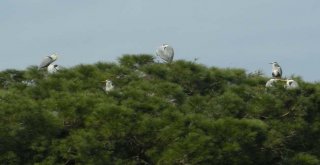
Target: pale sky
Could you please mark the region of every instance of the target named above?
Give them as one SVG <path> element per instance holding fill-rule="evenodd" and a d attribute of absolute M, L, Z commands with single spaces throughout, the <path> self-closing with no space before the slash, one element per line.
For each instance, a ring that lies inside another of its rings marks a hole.
<path fill-rule="evenodd" d="M 282 67 L 284 76 L 298 75 L 308 82 L 320 81 L 320 26 L 320 0 L 314 0 L 214 0 L 164 0 L 158 1 L 150 0 L 18 0 L 0 0 L 0 70 L 11 69 L 24 69 L 32 65 L 38 65 L 45 56 L 56 53 L 60 56 L 56 63 L 66 67 L 70 67 L 80 64 L 92 64 L 99 61 L 108 62 L 114 62 L 124 54 L 138 54 L 142 53 L 155 54 L 155 49 L 163 43 L 167 43 L 175 49 L 175 59 L 191 60 L 198 58 L 198 62 L 209 67 L 213 66 L 223 68 L 243 68 L 249 73 L 259 70 L 263 71 L 267 76 L 271 76 L 271 66 L 269 62 L 277 61 Z"/>

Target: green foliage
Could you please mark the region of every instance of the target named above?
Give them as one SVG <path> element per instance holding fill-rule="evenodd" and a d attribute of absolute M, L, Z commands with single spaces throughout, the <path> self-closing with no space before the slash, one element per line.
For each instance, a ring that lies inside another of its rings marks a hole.
<path fill-rule="evenodd" d="M 0 72 L 0 164 L 190 164 L 304 164 L 308 165 L 319 164 L 320 150 L 320 83 L 305 83 L 300 77 L 294 77 L 298 82 L 301 88 L 294 90 L 286 90 L 280 82 L 273 88 L 265 89 L 265 83 L 268 79 L 260 73 L 248 74 L 242 69 L 238 69 L 209 67 L 182 60 L 175 61 L 169 64 L 155 63 L 152 55 L 125 55 L 119 59 L 119 64 L 99 62 L 92 65 L 80 65 L 70 68 L 65 68 L 54 74 L 49 74 L 44 70 L 40 70 L 35 66 L 31 66 L 25 70 L 7 70 Z M 103 80 L 112 80 L 115 89 L 107 93 L 103 89 Z"/>
<path fill-rule="evenodd" d="M 300 153 L 296 154 L 290 161 L 290 164 L 295 165 L 316 165 L 320 164 L 320 162 L 316 156 L 305 153 Z"/>

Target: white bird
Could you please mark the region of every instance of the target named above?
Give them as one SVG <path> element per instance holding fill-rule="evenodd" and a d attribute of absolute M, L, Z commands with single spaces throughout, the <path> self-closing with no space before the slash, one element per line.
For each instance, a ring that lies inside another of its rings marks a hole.
<path fill-rule="evenodd" d="M 104 88 L 103 88 L 106 92 L 107 93 L 113 90 L 114 88 L 114 87 L 111 80 L 104 80 L 106 81 L 102 81 L 106 83 Z"/>
<path fill-rule="evenodd" d="M 54 73 L 58 71 L 59 70 L 59 66 L 56 64 L 51 64 L 47 66 L 47 69 L 48 73 Z"/>
<path fill-rule="evenodd" d="M 272 64 L 272 76 L 275 78 L 281 78 L 282 74 L 282 70 L 280 66 L 277 62 L 273 62 L 269 64 Z"/>
<path fill-rule="evenodd" d="M 31 86 L 35 86 L 36 84 L 35 80 L 23 80 L 22 83 L 23 84 L 30 87 Z"/>
<path fill-rule="evenodd" d="M 271 87 L 275 86 L 273 85 L 279 80 L 277 79 L 271 79 L 269 80 L 268 80 L 265 86 L 268 88 Z"/>
<path fill-rule="evenodd" d="M 286 79 L 286 83 L 284 87 L 287 89 L 295 89 L 299 88 L 299 86 L 297 82 L 291 79 L 287 80 Z"/>
<path fill-rule="evenodd" d="M 50 64 L 57 60 L 58 56 L 55 54 L 51 54 L 53 55 L 47 56 L 45 57 L 40 64 L 38 68 L 40 69 L 48 67 Z"/>
<path fill-rule="evenodd" d="M 147 74 L 142 71 L 138 70 L 135 70 L 136 75 L 140 78 L 143 78 L 147 76 Z"/>
<path fill-rule="evenodd" d="M 171 63 L 173 60 L 174 55 L 174 51 L 172 47 L 167 44 L 163 44 L 163 45 L 156 49 L 156 55 L 160 57 L 163 60 L 169 63 Z"/>

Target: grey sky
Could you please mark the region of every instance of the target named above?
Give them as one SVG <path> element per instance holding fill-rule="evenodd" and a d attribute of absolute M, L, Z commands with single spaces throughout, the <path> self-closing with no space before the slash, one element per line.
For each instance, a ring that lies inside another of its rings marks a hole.
<path fill-rule="evenodd" d="M 154 54 L 156 47 L 166 42 L 175 48 L 175 59 L 193 60 L 195 58 L 199 58 L 198 62 L 209 66 L 237 68 L 243 68 L 250 72 L 261 70 L 267 75 L 271 75 L 271 66 L 268 62 L 277 61 L 282 66 L 284 75 L 288 77 L 293 74 L 300 76 L 307 81 L 320 81 L 320 64 L 320 50 L 319 46 L 320 40 L 320 0 L 307 0 L 303 1 L 293 0 L 219 0 L 202 0 L 198 1 L 192 0 L 163 0 L 159 1 L 151 0 L 53 0 L 1 0 L 0 5 L 0 70 L 11 68 L 24 69 L 31 65 L 38 65 L 44 56 L 49 55 L 54 52 L 59 54 L 58 64 L 69 67 L 82 63 L 89 64 L 101 61 L 116 61 L 122 54 L 136 54 L 143 53 Z"/>

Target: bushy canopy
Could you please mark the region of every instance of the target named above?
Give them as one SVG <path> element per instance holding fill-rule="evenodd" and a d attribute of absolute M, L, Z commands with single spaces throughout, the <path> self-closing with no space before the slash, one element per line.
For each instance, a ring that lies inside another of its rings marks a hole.
<path fill-rule="evenodd" d="M 125 55 L 119 59 L 119 63 L 107 63 L 101 62 L 91 65 L 80 65 L 70 68 L 65 68 L 54 74 L 49 74 L 44 71 L 39 71 L 35 65 L 23 70 L 7 70 L 0 72 L 0 164 L 229 164 L 303 164 L 313 165 L 320 164 L 320 83 L 307 83 L 297 77 L 300 88 L 295 90 L 285 90 L 281 84 L 266 90 L 265 83 L 269 78 L 256 74 L 248 74 L 242 69 L 209 67 L 191 62 L 179 60 L 169 64 L 156 63 L 151 55 Z M 113 90 L 107 93 L 103 89 L 105 79 L 111 80 L 114 86 Z"/>

